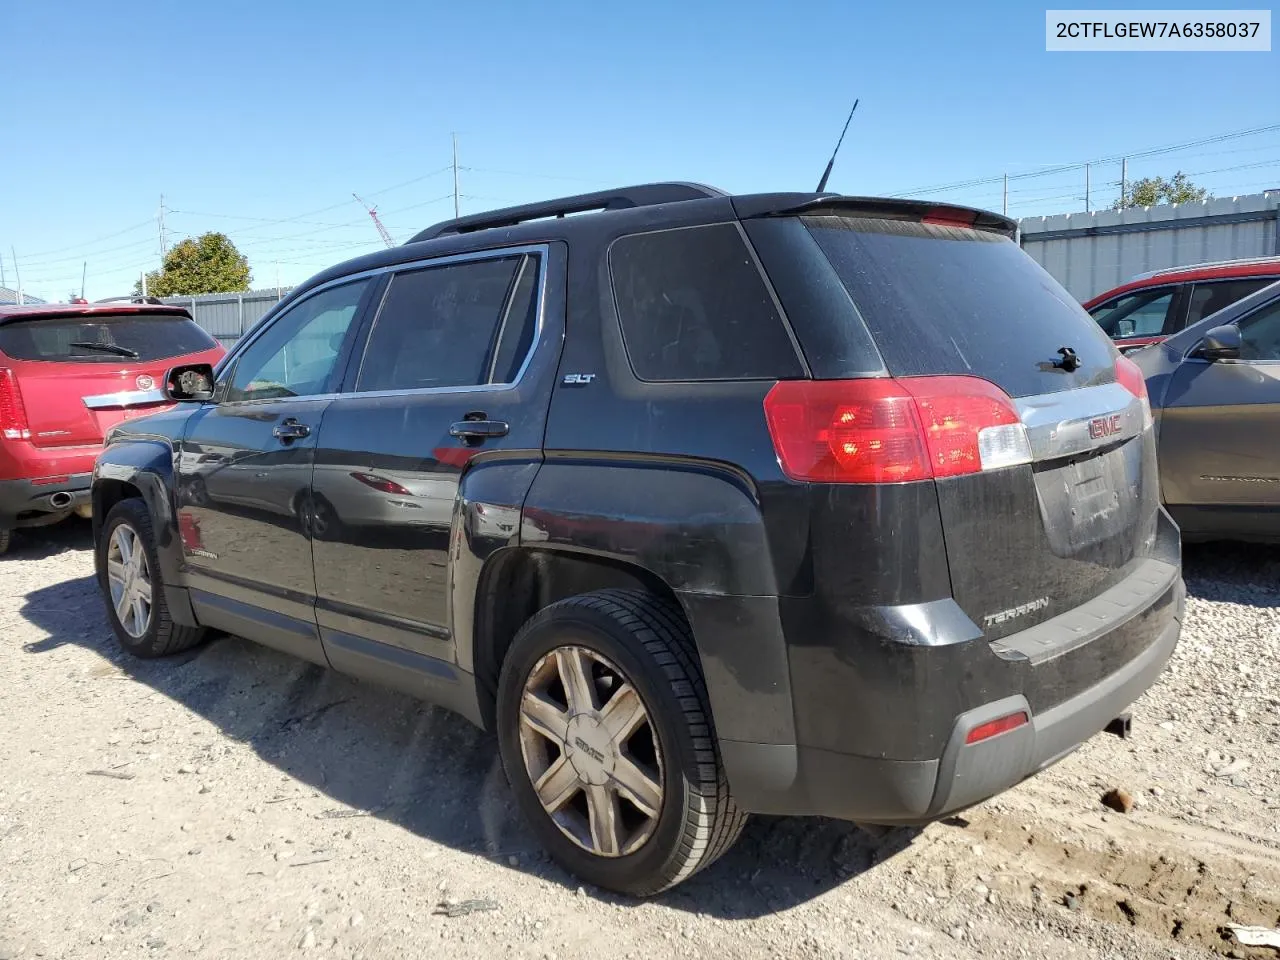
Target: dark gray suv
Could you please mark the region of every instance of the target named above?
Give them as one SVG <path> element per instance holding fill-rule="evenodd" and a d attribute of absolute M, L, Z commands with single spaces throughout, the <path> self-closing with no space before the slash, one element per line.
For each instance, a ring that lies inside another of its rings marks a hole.
<path fill-rule="evenodd" d="M 1177 641 L 1183 601 L 1177 529 L 1160 507 L 1151 418 L 1143 379 L 1074 300 L 1012 242 L 1015 223 L 982 210 L 815 193 L 733 196 L 691 184 L 649 184 L 446 221 L 400 246 L 339 265 L 302 284 L 214 369 L 191 365 L 170 370 L 166 388 L 181 408 L 114 428 L 92 483 L 99 577 L 120 644 L 143 657 L 193 646 L 208 628 L 227 631 L 442 704 L 495 733 L 515 798 L 551 854 L 590 883 L 635 894 L 655 894 L 706 866 L 734 842 L 749 812 L 830 816 L 876 824 L 919 824 L 979 802 L 1058 760 L 1124 710 L 1159 675 Z"/>

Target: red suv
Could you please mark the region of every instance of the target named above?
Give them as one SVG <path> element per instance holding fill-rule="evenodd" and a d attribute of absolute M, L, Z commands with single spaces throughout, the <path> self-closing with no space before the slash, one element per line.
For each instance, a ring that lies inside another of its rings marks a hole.
<path fill-rule="evenodd" d="M 150 301 L 0 306 L 0 554 L 9 548 L 14 528 L 46 525 L 75 513 L 88 514 L 90 475 L 106 430 L 116 423 L 165 409 L 167 402 L 159 388 L 169 367 L 179 363 L 204 362 L 216 364 L 226 352 L 217 341 L 195 323 L 186 309 Z"/>
<path fill-rule="evenodd" d="M 1142 274 L 1127 283 L 1085 302 L 1084 307 L 1123 352 L 1134 350 L 1162 340 L 1280 279 L 1280 256 L 1258 259 L 1203 263 Z"/>

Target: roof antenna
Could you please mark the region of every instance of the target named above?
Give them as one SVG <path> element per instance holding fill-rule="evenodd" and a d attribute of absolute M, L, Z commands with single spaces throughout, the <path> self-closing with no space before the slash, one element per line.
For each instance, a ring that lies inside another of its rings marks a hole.
<path fill-rule="evenodd" d="M 854 113 L 858 106 L 859 100 L 855 98 L 855 102 L 850 112 L 831 158 L 828 163 L 816 189 L 817 194 L 825 191 L 835 160 L 851 121 Z"/>

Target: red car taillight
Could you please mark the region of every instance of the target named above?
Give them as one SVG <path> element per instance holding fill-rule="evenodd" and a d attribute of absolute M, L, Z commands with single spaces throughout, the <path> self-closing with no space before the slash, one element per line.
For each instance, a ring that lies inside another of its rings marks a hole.
<path fill-rule="evenodd" d="M 973 377 L 921 377 L 897 379 L 874 378 L 842 381 L 779 381 L 764 399 L 766 420 L 780 464 L 786 475 L 797 480 L 839 483 L 892 483 L 962 475 L 1031 462 L 1031 453 L 1026 431 L 1010 398 L 990 382 Z"/>
<path fill-rule="evenodd" d="M 372 474 L 360 472 L 352 472 L 350 476 L 362 483 L 383 493 L 401 496 L 412 496 L 412 492 L 400 484 L 387 478 Z"/>
<path fill-rule="evenodd" d="M 1144 429 L 1153 425 L 1153 416 L 1151 410 L 1148 391 L 1141 368 L 1134 362 L 1126 357 L 1121 356 L 1117 358 L 1115 367 L 1116 381 L 1134 396 L 1141 401 L 1143 409 L 1143 423 Z"/>
<path fill-rule="evenodd" d="M 30 439 L 30 433 L 28 420 L 21 392 L 14 371 L 8 368 L 0 368 L 0 437 L 7 439 Z"/>

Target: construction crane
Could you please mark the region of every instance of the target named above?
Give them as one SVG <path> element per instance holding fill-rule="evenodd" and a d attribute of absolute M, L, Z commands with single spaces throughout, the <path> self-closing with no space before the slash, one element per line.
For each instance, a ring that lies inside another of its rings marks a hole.
<path fill-rule="evenodd" d="M 376 207 L 369 205 L 357 195 L 353 193 L 354 199 L 367 211 L 373 222 L 382 240 L 388 248 L 394 247 L 395 243 L 377 215 Z"/>

